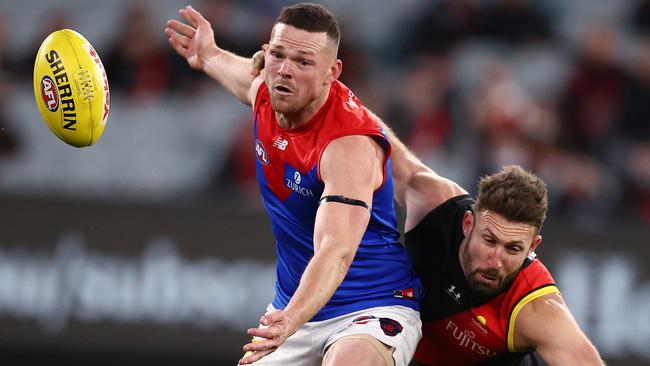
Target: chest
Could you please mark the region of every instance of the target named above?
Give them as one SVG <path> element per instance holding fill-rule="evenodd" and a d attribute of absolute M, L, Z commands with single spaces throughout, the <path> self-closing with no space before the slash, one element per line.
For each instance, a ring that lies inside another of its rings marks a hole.
<path fill-rule="evenodd" d="M 317 201 L 321 194 L 324 187 L 318 176 L 318 165 L 321 153 L 321 148 L 319 142 L 319 134 L 317 130 L 309 131 L 299 134 L 287 134 L 275 126 L 269 126 L 269 123 L 256 123 L 255 139 L 256 173 L 264 199 L 270 194 L 282 202 L 293 196 L 299 199 Z"/>

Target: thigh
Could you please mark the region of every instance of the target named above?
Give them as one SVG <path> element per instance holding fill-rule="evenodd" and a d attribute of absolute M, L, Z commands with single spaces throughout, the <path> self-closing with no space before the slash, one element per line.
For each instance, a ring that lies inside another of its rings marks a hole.
<path fill-rule="evenodd" d="M 377 340 L 392 350 L 392 357 L 396 366 L 406 366 L 413 356 L 417 344 L 421 337 L 421 323 L 419 313 L 409 308 L 401 306 L 386 306 L 368 309 L 350 314 L 338 320 L 337 328 L 326 342 L 326 349 L 342 338 L 360 335 L 367 335 Z M 375 346 L 374 351 L 378 353 Z"/>
<path fill-rule="evenodd" d="M 374 337 L 367 334 L 357 334 L 355 335 L 349 335 L 339 339 L 329 346 L 326 351 L 322 366 L 354 365 L 357 366 L 395 366 L 393 355 L 395 347 L 389 346 L 383 343 Z"/>

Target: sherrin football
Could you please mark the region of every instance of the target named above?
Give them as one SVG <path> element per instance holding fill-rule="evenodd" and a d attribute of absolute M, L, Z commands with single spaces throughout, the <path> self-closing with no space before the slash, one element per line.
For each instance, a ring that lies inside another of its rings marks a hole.
<path fill-rule="evenodd" d="M 105 70 L 97 52 L 81 34 L 69 29 L 63 29 L 54 32 L 47 37 L 39 48 L 34 67 L 34 88 L 35 98 L 41 115 L 52 132 L 66 143 L 76 147 L 89 146 L 97 142 L 104 130 L 107 120 L 110 102 L 108 79 Z"/>

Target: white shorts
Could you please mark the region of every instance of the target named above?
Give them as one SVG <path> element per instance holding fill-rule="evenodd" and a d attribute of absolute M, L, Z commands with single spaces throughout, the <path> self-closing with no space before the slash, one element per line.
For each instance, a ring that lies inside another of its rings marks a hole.
<path fill-rule="evenodd" d="M 422 334 L 421 329 L 421 322 L 419 312 L 405 306 L 384 306 L 358 311 L 322 321 L 307 322 L 293 335 L 286 340 L 276 351 L 264 357 L 253 364 L 257 366 L 315 366 L 321 364 L 326 348 L 336 341 L 346 336 L 364 334 L 372 336 L 388 346 L 394 347 L 393 357 L 396 366 L 406 366 L 411 360 Z M 276 311 L 270 304 L 267 308 L 267 312 Z"/>

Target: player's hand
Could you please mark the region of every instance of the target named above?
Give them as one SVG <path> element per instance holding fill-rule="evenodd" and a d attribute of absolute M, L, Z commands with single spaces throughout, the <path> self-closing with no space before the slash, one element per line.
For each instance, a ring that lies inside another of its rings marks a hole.
<path fill-rule="evenodd" d="M 251 58 L 251 60 L 253 68 L 252 67 L 251 74 L 252 76 L 256 77 L 261 74 L 261 73 L 264 68 L 265 63 L 264 56 L 265 58 L 264 51 L 262 50 L 258 50 Z"/>
<path fill-rule="evenodd" d="M 250 364 L 273 352 L 284 343 L 286 339 L 296 331 L 297 327 L 294 327 L 293 322 L 285 312 L 279 310 L 265 315 L 260 319 L 261 328 L 251 328 L 247 330 L 247 334 L 256 337 L 255 341 L 247 344 L 242 349 L 248 353 L 239 361 L 240 365 Z"/>
<path fill-rule="evenodd" d="M 206 58 L 209 56 L 209 51 L 218 49 L 214 40 L 214 33 L 210 24 L 202 15 L 191 6 L 188 6 L 179 10 L 180 15 L 187 23 L 187 24 L 174 19 L 168 20 L 165 32 L 169 39 L 170 43 L 177 53 L 186 59 L 191 67 L 198 70 L 203 70 Z"/>

